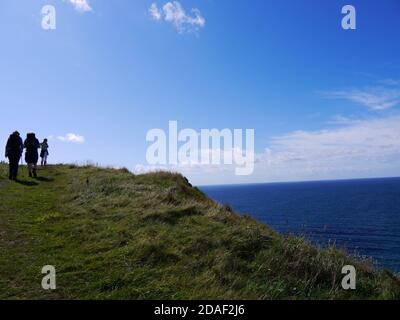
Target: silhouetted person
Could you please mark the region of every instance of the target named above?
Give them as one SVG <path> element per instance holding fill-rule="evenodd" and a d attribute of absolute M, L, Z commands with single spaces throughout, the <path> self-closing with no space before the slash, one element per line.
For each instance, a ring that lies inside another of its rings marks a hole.
<path fill-rule="evenodd" d="M 23 150 L 23 145 L 22 140 L 18 131 L 16 131 L 12 134 L 11 134 L 7 142 L 5 151 L 5 155 L 9 160 L 9 179 L 12 180 L 16 180 L 17 178 L 20 158 L 21 158 Z"/>
<path fill-rule="evenodd" d="M 38 151 L 39 147 L 40 149 L 40 144 L 34 133 L 30 133 L 26 135 L 28 136 L 24 142 L 24 148 L 26 149 L 25 156 L 25 160 L 28 166 L 29 176 L 30 177 L 37 177 L 37 164 L 39 156 Z"/>
<path fill-rule="evenodd" d="M 48 149 L 49 149 L 48 140 L 46 139 L 45 138 L 41 144 L 40 143 L 41 150 L 40 154 L 41 160 L 41 166 L 46 166 L 47 164 L 47 158 L 49 154 Z"/>

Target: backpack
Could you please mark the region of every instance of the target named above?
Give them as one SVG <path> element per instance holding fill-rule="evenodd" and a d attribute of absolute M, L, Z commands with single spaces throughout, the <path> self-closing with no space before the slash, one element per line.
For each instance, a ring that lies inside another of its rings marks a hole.
<path fill-rule="evenodd" d="M 21 152 L 21 141 L 19 137 L 15 135 L 10 135 L 7 145 L 7 153 L 14 153 Z"/>
<path fill-rule="evenodd" d="M 28 134 L 24 144 L 25 148 L 29 150 L 36 149 L 39 147 L 39 143 L 34 134 Z"/>

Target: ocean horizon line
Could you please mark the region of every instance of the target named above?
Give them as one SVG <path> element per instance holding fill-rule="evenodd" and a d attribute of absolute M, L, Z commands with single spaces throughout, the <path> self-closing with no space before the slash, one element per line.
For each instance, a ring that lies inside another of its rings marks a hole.
<path fill-rule="evenodd" d="M 366 181 L 377 180 L 381 180 L 400 179 L 400 176 L 380 176 L 382 177 L 359 178 L 350 178 L 328 179 L 304 180 L 280 181 L 262 182 L 246 183 L 242 183 L 220 184 L 205 184 L 197 185 L 195 186 L 201 188 L 206 187 L 235 187 L 248 186 L 267 185 L 290 184 L 314 183 L 335 182 Z"/>

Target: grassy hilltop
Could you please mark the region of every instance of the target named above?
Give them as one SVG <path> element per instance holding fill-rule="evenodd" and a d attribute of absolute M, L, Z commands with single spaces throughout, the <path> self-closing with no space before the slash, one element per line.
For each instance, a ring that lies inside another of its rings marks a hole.
<path fill-rule="evenodd" d="M 178 174 L 156 173 L 136 176 L 124 170 L 101 169 L 92 167 L 52 166 L 38 172 L 41 178 L 34 180 L 22 175 L 20 184 L 6 180 L 6 167 L 0 164 L 0 299 L 214 299 L 400 299 L 400 284 L 389 272 L 379 272 L 335 249 L 316 249 L 300 238 L 282 236 L 252 219 L 234 214 L 230 208 L 219 205 L 209 199 Z M 346 263 L 357 267 L 357 291 L 346 291 L 341 288 L 341 269 Z M 41 268 L 45 265 L 54 265 L 57 271 L 57 290 L 49 292 L 41 289 Z"/>

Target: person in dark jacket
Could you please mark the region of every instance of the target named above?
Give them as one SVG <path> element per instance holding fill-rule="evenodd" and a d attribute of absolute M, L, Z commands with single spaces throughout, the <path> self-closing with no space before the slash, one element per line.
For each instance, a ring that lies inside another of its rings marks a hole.
<path fill-rule="evenodd" d="M 19 162 L 22 155 L 23 149 L 23 145 L 22 140 L 18 131 L 15 131 L 15 132 L 11 134 L 7 142 L 5 150 L 5 155 L 9 160 L 9 179 L 12 180 L 17 180 L 18 171 L 19 167 Z"/>
<path fill-rule="evenodd" d="M 24 148 L 26 149 L 25 156 L 25 160 L 28 166 L 29 176 L 30 177 L 37 177 L 37 163 L 39 158 L 38 149 L 40 148 L 40 144 L 34 133 L 28 133 L 27 136 L 26 140 L 24 142 Z"/>

